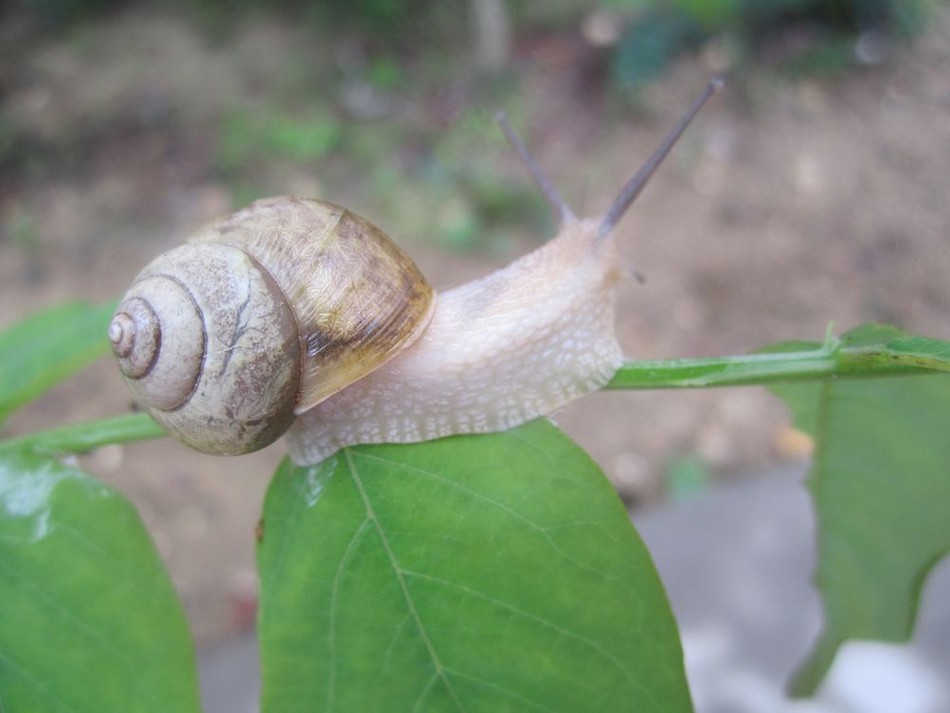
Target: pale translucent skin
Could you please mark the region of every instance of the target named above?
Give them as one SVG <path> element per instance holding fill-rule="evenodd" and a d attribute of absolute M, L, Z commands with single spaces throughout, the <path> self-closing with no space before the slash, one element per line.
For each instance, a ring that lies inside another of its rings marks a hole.
<path fill-rule="evenodd" d="M 438 295 L 434 318 L 420 338 L 388 363 L 299 416 L 286 435 L 291 456 L 299 465 L 319 462 L 343 447 L 360 443 L 417 442 L 454 434 L 502 431 L 546 414 L 604 386 L 622 363 L 623 355 L 615 333 L 616 284 L 620 276 L 613 236 L 601 234 L 601 220 L 570 220 L 555 239 L 503 269 Z"/>

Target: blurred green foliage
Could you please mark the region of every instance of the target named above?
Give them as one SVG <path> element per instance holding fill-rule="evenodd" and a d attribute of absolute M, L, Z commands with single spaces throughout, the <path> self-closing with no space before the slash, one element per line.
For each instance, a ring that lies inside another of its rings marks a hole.
<path fill-rule="evenodd" d="M 406 84 L 408 80 L 405 70 L 393 57 L 387 56 L 375 57 L 370 63 L 367 72 L 367 79 L 374 86 L 380 89 L 396 89 Z"/>
<path fill-rule="evenodd" d="M 612 75 L 616 86 L 627 89 L 650 82 L 681 52 L 697 49 L 713 38 L 726 38 L 738 55 L 761 58 L 764 52 L 774 55 L 780 67 L 793 73 L 825 73 L 842 69 L 862 61 L 855 43 L 869 33 L 880 39 L 907 39 L 922 30 L 934 7 L 934 0 L 613 0 L 613 7 L 630 9 L 634 15 L 619 44 L 614 58 Z"/>
<path fill-rule="evenodd" d="M 705 492 L 713 478 L 709 465 L 697 454 L 683 454 L 673 458 L 665 464 L 665 481 L 669 495 L 675 499 L 690 497 Z"/>
<path fill-rule="evenodd" d="M 278 104 L 266 107 L 244 105 L 223 117 L 216 130 L 212 164 L 229 189 L 232 205 L 242 205 L 286 186 L 280 183 L 291 163 L 317 179 L 317 187 L 327 186 L 326 198 L 332 200 L 344 184 L 356 203 L 367 211 L 387 216 L 386 227 L 397 238 L 411 237 L 459 251 L 487 250 L 504 259 L 520 249 L 509 233 L 517 225 L 538 238 L 552 233 L 548 208 L 526 174 L 516 171 L 504 176 L 499 169 L 499 157 L 510 158 L 510 150 L 487 111 L 476 107 L 435 131 L 415 115 L 391 114 L 383 120 L 359 121 L 339 113 L 331 93 L 309 99 L 305 108 L 292 111 Z M 505 91 L 489 103 L 510 106 L 518 114 L 518 100 Z M 390 80 L 401 81 L 397 72 Z"/>
<path fill-rule="evenodd" d="M 614 58 L 612 75 L 615 84 L 624 89 L 631 88 L 648 83 L 660 75 L 670 61 L 682 51 L 696 48 L 707 40 L 709 33 L 705 25 L 695 16 L 672 7 L 665 7 L 658 5 L 629 26 L 618 46 Z"/>
<path fill-rule="evenodd" d="M 116 9 L 126 3 L 125 0 L 12 0 L 4 10 L 9 13 L 18 13 L 32 18 L 35 24 L 44 29 L 61 27 L 77 21 L 88 19 L 104 12 Z"/>
<path fill-rule="evenodd" d="M 223 121 L 216 151 L 216 164 L 224 171 L 246 168 L 261 160 L 284 159 L 296 161 L 310 161 L 327 156 L 339 143 L 343 134 L 343 125 L 323 107 L 317 107 L 297 116 L 278 110 L 259 112 L 234 113 Z"/>
<path fill-rule="evenodd" d="M 807 22 L 834 30 L 856 33 L 872 29 L 895 34 L 911 33 L 919 30 L 933 4 L 932 0 L 667 0 L 659 3 L 673 6 L 714 30 L 730 27 L 748 32 L 763 31 L 796 22 Z"/>
<path fill-rule="evenodd" d="M 227 30 L 235 20 L 252 13 L 265 13 L 292 16 L 310 25 L 362 31 L 382 42 L 417 46 L 422 35 L 432 38 L 431 28 L 444 33 L 459 25 L 458 18 L 468 10 L 465 0 L 351 0 L 345 3 L 308 0 L 173 0 L 162 4 L 170 8 L 187 10 L 214 35 Z M 35 28 L 56 30 L 129 6 L 144 3 L 133 0 L 8 0 L 0 6 L 0 18 L 5 14 L 28 19 Z"/>

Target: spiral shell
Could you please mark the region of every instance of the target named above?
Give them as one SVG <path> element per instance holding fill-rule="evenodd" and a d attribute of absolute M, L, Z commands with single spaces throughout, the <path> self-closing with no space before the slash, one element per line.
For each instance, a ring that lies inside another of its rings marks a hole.
<path fill-rule="evenodd" d="M 187 243 L 160 256 L 142 271 L 119 305 L 109 328 L 109 337 L 121 369 L 137 401 L 169 432 L 198 450 L 218 454 L 248 453 L 272 442 L 286 430 L 295 417 L 385 363 L 419 336 L 433 314 L 434 293 L 413 262 L 378 227 L 342 208 L 318 201 L 290 198 L 261 200 L 200 230 Z"/>

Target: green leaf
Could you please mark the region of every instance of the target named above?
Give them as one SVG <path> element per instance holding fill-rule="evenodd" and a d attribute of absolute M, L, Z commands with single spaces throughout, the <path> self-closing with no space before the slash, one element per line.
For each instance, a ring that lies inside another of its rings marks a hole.
<path fill-rule="evenodd" d="M 0 453 L 0 707 L 4 711 L 98 713 L 102 711 L 186 713 L 199 710 L 194 654 L 183 611 L 167 574 L 134 509 L 123 497 L 79 470 L 25 451 Z"/>
<path fill-rule="evenodd" d="M 73 374 L 108 350 L 106 330 L 114 305 L 96 306 L 80 303 L 70 303 L 31 316 L 0 333 L 0 420 L 6 418 L 12 411 L 34 399 L 60 381 Z"/>
<path fill-rule="evenodd" d="M 842 336 L 841 349 L 859 350 L 883 360 L 898 361 L 907 365 L 922 366 L 928 369 L 940 371 L 950 371 L 950 342 L 917 336 L 908 335 L 893 327 L 885 325 L 869 324 L 855 329 Z"/>
<path fill-rule="evenodd" d="M 950 548 L 950 441 L 946 436 L 950 410 L 950 374 L 780 385 L 771 388 L 791 407 L 796 425 L 813 436 L 817 444 L 809 483 L 818 511 L 819 556 L 817 582 L 823 598 L 826 623 L 824 633 L 792 683 L 792 693 L 805 696 L 815 692 L 831 665 L 838 649 L 847 639 L 907 640 L 912 632 L 921 590 L 931 568 Z M 842 337 L 842 344 L 857 348 L 862 344 L 880 352 L 932 357 L 940 354 L 939 342 L 890 334 L 882 348 L 880 328 L 863 328 Z"/>
<path fill-rule="evenodd" d="M 678 634 L 665 595 L 649 556 L 606 478 L 588 456 L 549 422 L 541 420 L 499 435 L 453 437 L 421 444 L 350 447 L 319 465 L 301 469 L 284 462 L 266 497 L 258 555 L 261 575 L 260 629 L 265 713 L 401 711 L 564 711 L 690 711 Z"/>

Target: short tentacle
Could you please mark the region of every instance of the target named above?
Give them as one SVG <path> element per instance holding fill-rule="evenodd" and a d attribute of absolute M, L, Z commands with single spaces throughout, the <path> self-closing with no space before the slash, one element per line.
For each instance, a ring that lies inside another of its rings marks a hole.
<path fill-rule="evenodd" d="M 496 120 L 509 142 L 516 151 L 528 169 L 555 217 L 561 226 L 576 220 L 574 213 L 562 198 L 552 183 L 544 173 L 526 145 L 516 134 L 503 110 L 499 110 L 496 114 Z"/>

